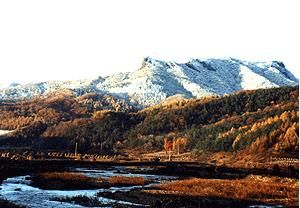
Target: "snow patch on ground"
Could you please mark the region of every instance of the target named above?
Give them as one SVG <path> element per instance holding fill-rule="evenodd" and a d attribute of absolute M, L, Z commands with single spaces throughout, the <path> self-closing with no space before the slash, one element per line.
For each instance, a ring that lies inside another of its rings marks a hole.
<path fill-rule="evenodd" d="M 240 75 L 242 80 L 241 85 L 243 89 L 252 89 L 265 88 L 278 87 L 278 85 L 270 82 L 269 80 L 262 76 L 252 71 L 252 70 L 245 66 L 241 66 L 240 69 Z"/>
<path fill-rule="evenodd" d="M 0 136 L 8 134 L 14 132 L 14 130 L 0 130 Z"/>

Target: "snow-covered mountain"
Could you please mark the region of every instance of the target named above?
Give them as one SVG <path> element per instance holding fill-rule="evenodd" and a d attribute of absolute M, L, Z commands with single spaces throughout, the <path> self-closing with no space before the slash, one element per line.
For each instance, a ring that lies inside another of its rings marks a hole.
<path fill-rule="evenodd" d="M 66 81 L 52 81 L 36 83 L 32 83 L 24 85 L 15 85 L 0 89 L 0 100 L 25 99 L 45 95 L 50 92 L 63 89 L 71 90 L 77 96 L 90 92 L 94 92 L 98 94 L 108 94 L 126 100 L 130 103 L 138 107 L 143 107 L 157 104 L 171 96 L 180 96 L 188 98 L 194 97 L 198 98 L 204 96 L 229 94 L 241 90 L 250 89 L 266 88 L 289 85 L 298 85 L 298 80 L 292 73 L 287 70 L 282 62 L 275 61 L 271 62 L 251 62 L 243 61 L 231 58 L 225 59 L 194 59 L 186 63 L 166 62 L 147 57 L 143 61 L 141 67 L 135 71 L 124 73 L 118 73 L 104 78 L 100 77 L 92 80 Z"/>
<path fill-rule="evenodd" d="M 3 89 L 11 87 L 13 87 L 20 85 L 17 83 L 11 82 L 13 83 L 9 82 L 4 82 L 0 83 L 0 90 Z"/>

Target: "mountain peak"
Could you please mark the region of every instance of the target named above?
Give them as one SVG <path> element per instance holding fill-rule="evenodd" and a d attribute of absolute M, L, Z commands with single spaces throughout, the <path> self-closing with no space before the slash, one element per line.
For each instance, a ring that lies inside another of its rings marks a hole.
<path fill-rule="evenodd" d="M 162 67 L 167 64 L 166 63 L 166 62 L 158 60 L 159 59 L 155 59 L 150 57 L 145 57 L 144 59 L 143 57 L 142 64 L 141 68 L 148 66 L 149 67 Z"/>
<path fill-rule="evenodd" d="M 249 89 L 268 88 L 282 86 L 298 85 L 298 81 L 292 73 L 288 71 L 283 63 L 279 61 L 267 62 L 250 62 L 232 58 L 214 59 L 193 59 L 184 63 L 180 63 L 169 61 L 167 62 L 149 57 L 145 57 L 140 68 L 136 71 L 124 73 L 119 73 L 105 77 L 100 77 L 90 80 L 44 82 L 0 88 L 0 100 L 10 99 L 20 99 L 29 98 L 46 94 L 57 90 L 66 89 L 71 90 L 77 97 L 89 93 L 93 93 L 112 96 L 124 100 L 134 106 L 140 108 L 160 103 L 170 97 L 176 95 L 181 95 L 187 98 L 197 98 L 205 96 L 230 94 L 240 90 Z"/>

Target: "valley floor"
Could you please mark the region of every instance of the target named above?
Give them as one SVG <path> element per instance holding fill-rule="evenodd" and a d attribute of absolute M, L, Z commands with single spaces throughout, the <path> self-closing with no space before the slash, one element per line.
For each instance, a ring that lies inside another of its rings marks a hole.
<path fill-rule="evenodd" d="M 176 207 L 174 206 L 184 207 L 248 207 L 254 204 L 282 205 L 290 207 L 298 207 L 298 197 L 299 185 L 296 179 L 273 177 L 267 177 L 255 175 L 251 175 L 243 179 L 222 179 L 212 179 L 194 178 L 181 180 L 154 186 L 147 188 L 138 190 L 134 190 L 126 194 L 121 192 L 112 194 L 110 193 L 102 193 L 100 196 L 110 197 L 117 200 L 124 200 L 136 203 L 141 203 L 147 201 L 151 206 L 164 207 Z"/>
<path fill-rule="evenodd" d="M 65 172 L 69 172 L 76 167 L 93 169 L 90 173 L 111 171 L 118 167 L 123 167 L 129 170 L 125 174 L 134 175 L 146 175 L 176 177 L 177 179 L 169 181 L 161 181 L 157 183 L 131 189 L 125 191 L 107 192 L 103 191 L 92 197 L 85 197 L 80 195 L 69 198 L 61 198 L 57 200 L 85 205 L 92 205 L 98 197 L 119 201 L 124 201 L 135 204 L 150 205 L 150 207 L 242 207 L 248 207 L 254 205 L 281 205 L 289 207 L 298 207 L 298 194 L 299 190 L 298 173 L 298 169 L 292 172 L 287 168 L 281 167 L 277 169 L 241 168 L 237 168 L 190 162 L 135 162 L 107 161 L 105 162 L 65 160 L 2 160 L 0 162 L 0 182 L 9 177 L 13 177 L 17 175 L 23 176 L 28 175 L 33 176 L 43 172 L 54 173 L 48 177 L 32 184 L 40 188 L 53 189 L 65 190 L 66 187 L 72 190 L 72 184 L 77 184 L 83 177 L 71 177 Z M 112 207 L 138 207 L 125 204 L 113 204 Z M 84 187 L 84 189 L 95 188 L 88 177 L 82 179 L 89 181 L 86 185 L 91 184 L 91 187 Z M 123 169 L 118 169 L 115 174 L 121 174 Z M 54 187 L 49 187 L 50 184 L 61 185 Z M 125 183 L 119 181 L 117 187 Z M 126 178 L 119 177 L 119 180 L 127 180 Z M 0 203 L 10 203 L 5 200 Z M 60 172 L 65 174 L 60 176 Z M 75 189 L 81 189 L 80 186 Z M 134 184 L 126 184 L 130 186 Z"/>

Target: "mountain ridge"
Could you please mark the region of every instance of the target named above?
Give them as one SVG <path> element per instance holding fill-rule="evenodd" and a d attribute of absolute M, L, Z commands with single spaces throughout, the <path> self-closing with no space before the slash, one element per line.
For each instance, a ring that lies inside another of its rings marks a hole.
<path fill-rule="evenodd" d="M 77 142 L 79 152 L 87 153 L 115 154 L 124 150 L 134 149 L 141 152 L 148 151 L 163 151 L 165 138 L 185 138 L 188 142 L 189 151 L 195 151 L 196 155 L 202 152 L 225 152 L 230 153 L 243 151 L 247 155 L 263 154 L 264 158 L 274 155 L 282 154 L 297 157 L 299 150 L 298 136 L 299 122 L 299 86 L 252 90 L 245 90 L 233 94 L 217 97 L 208 97 L 196 99 L 174 100 L 165 104 L 164 103 L 137 111 L 131 110 L 129 106 L 119 104 L 109 97 L 100 97 L 96 94 L 88 94 L 77 98 L 67 92 L 45 98 L 39 98 L 31 100 L 18 102 L 0 102 L 0 129 L 5 130 L 0 137 L 0 145 L 9 149 L 15 147 L 29 147 L 35 150 L 42 150 L 73 151 Z M 111 109 L 105 108 L 108 104 L 112 104 Z M 117 110 L 121 108 L 129 110 Z"/>
<path fill-rule="evenodd" d="M 70 81 L 51 81 L 32 83 L 21 85 L 15 84 L 8 87 L 0 88 L 0 100 L 12 100 L 27 99 L 39 96 L 43 96 L 55 91 L 66 89 L 71 90 L 75 96 L 79 96 L 89 93 L 93 93 L 112 96 L 124 100 L 137 108 L 142 108 L 161 103 L 169 97 L 176 96 L 181 96 L 187 98 L 198 98 L 208 96 L 220 96 L 226 94 L 230 94 L 240 90 L 267 88 L 283 86 L 291 86 L 298 85 L 298 79 L 285 67 L 284 63 L 278 61 L 266 62 L 252 62 L 244 61 L 232 58 L 220 59 L 192 59 L 188 62 L 182 63 L 171 61 L 167 62 L 147 57 L 143 60 L 140 68 L 132 72 L 121 72 L 110 76 L 104 77 L 100 76 L 94 79 L 89 79 Z"/>

